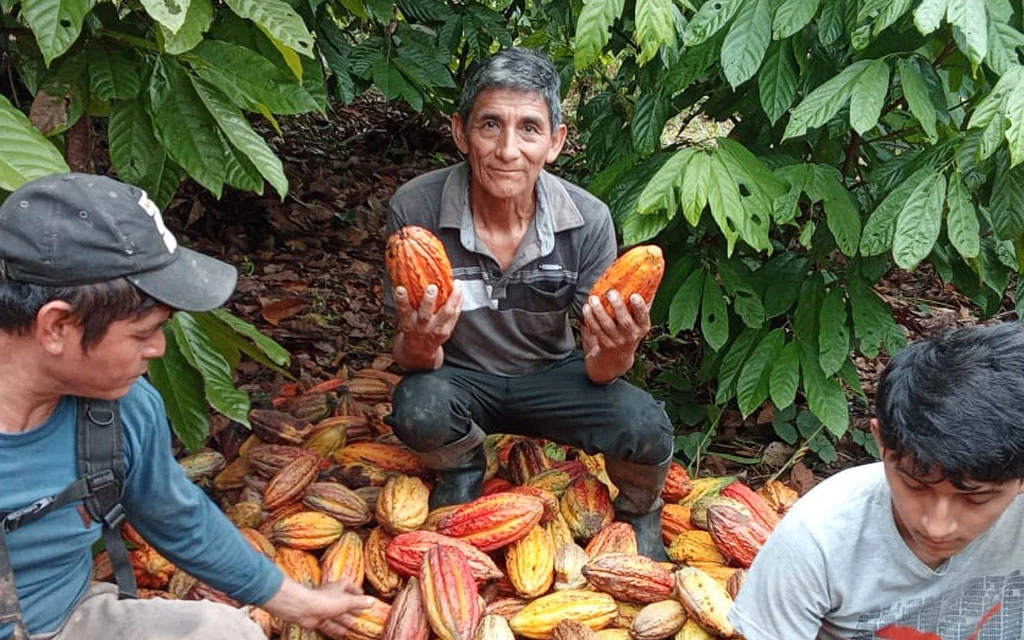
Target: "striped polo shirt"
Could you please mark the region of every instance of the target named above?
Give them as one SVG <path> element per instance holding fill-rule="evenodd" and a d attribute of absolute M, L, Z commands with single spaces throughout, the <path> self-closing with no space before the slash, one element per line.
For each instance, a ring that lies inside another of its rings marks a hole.
<path fill-rule="evenodd" d="M 460 318 L 445 348 L 445 363 L 505 376 L 512 376 L 542 370 L 570 355 L 576 344 L 569 322 L 569 308 L 579 315 L 591 286 L 616 257 L 616 241 L 613 223 L 607 206 L 582 188 L 542 170 L 537 183 L 537 211 L 510 266 L 505 272 L 476 233 L 469 204 L 470 167 L 463 163 L 422 175 L 400 187 L 389 202 L 388 232 L 407 225 L 423 226 L 437 234 L 448 252 L 455 278 L 462 281 L 463 304 Z M 385 272 L 385 305 L 393 310 L 390 281 Z"/>

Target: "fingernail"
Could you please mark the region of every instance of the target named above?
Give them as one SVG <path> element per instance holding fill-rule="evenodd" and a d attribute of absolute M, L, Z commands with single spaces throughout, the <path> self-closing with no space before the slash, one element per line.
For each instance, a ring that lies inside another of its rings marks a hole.
<path fill-rule="evenodd" d="M 591 296 L 589 299 L 589 303 L 593 306 L 595 306 L 599 304 L 600 303 L 599 299 L 595 296 Z"/>
<path fill-rule="evenodd" d="M 620 299 L 620 295 L 619 294 L 616 290 L 611 290 L 613 291 L 608 292 L 607 296 L 610 301 L 616 301 Z"/>
<path fill-rule="evenodd" d="M 428 295 L 433 296 L 437 294 L 437 286 L 433 284 L 430 284 L 426 289 L 425 294 Z"/>

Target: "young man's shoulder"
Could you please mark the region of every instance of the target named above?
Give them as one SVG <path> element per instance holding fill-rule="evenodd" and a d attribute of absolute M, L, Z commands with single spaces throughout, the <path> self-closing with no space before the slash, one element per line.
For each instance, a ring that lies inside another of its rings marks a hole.
<path fill-rule="evenodd" d="M 798 526 L 820 540 L 830 540 L 837 531 L 858 527 L 873 517 L 880 508 L 884 509 L 888 501 L 883 499 L 888 493 L 882 463 L 872 463 L 844 470 L 824 480 L 797 501 L 785 518 L 787 527 Z"/>

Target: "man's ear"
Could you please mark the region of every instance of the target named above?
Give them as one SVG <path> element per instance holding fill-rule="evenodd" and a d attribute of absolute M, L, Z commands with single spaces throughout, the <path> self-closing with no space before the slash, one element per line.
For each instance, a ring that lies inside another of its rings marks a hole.
<path fill-rule="evenodd" d="M 71 306 L 66 301 L 54 300 L 43 305 L 37 313 L 35 323 L 32 332 L 43 349 L 52 355 L 60 355 L 70 346 L 69 341 L 73 339 L 79 340 L 78 323 L 71 314 Z"/>
<path fill-rule="evenodd" d="M 567 127 L 564 123 L 559 125 L 554 133 L 552 146 L 547 155 L 546 160 L 547 163 L 552 163 L 557 159 L 561 151 L 567 136 Z"/>
<path fill-rule="evenodd" d="M 468 143 L 466 137 L 465 126 L 466 124 L 460 114 L 457 112 L 452 115 L 451 124 L 452 135 L 455 143 L 460 152 L 464 154 L 468 154 Z"/>
<path fill-rule="evenodd" d="M 870 418 L 870 426 L 871 432 L 876 442 L 879 451 L 884 458 L 885 449 L 881 437 L 879 424 L 877 418 Z"/>

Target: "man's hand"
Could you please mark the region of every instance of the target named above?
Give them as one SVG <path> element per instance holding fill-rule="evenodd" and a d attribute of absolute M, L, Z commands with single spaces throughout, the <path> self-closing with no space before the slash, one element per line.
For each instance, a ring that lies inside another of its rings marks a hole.
<path fill-rule="evenodd" d="M 287 577 L 279 590 L 272 598 L 262 605 L 263 609 L 280 618 L 296 623 L 305 628 L 319 630 L 333 638 L 343 638 L 351 628 L 354 617 L 375 603 L 373 597 L 362 595 L 362 589 L 347 581 L 328 583 L 313 590 Z"/>
<path fill-rule="evenodd" d="M 633 294 L 627 304 L 616 290 L 607 292 L 607 298 L 614 312 L 613 316 L 608 314 L 597 297 L 592 295 L 583 307 L 584 325 L 582 339 L 585 358 L 585 368 L 592 381 L 599 384 L 610 382 L 627 372 L 632 367 L 636 348 L 651 328 L 649 307 L 639 294 Z"/>
<path fill-rule="evenodd" d="M 428 286 L 418 309 L 412 309 L 406 288 L 399 286 L 394 289 L 393 295 L 398 321 L 398 332 L 393 349 L 395 358 L 399 365 L 408 370 L 437 369 L 443 361 L 442 345 L 449 339 L 460 316 L 462 304 L 462 294 L 461 281 L 455 280 L 451 293 L 445 303 L 434 313 L 438 290 L 437 286 L 432 284 Z"/>

